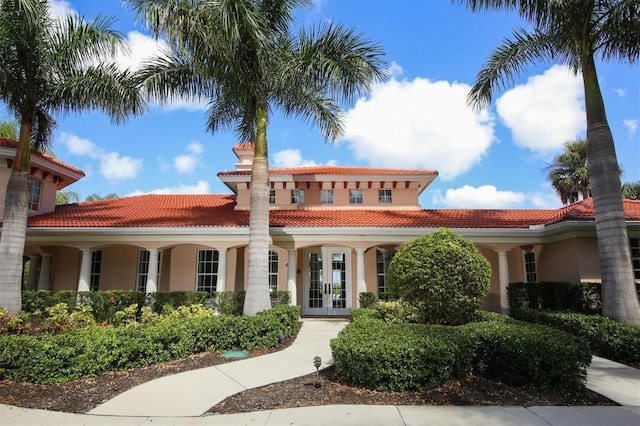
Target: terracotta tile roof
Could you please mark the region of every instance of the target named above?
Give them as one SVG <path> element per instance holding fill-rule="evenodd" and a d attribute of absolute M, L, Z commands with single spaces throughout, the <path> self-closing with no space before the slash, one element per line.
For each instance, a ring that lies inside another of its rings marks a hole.
<path fill-rule="evenodd" d="M 280 168 L 270 169 L 270 175 L 274 176 L 287 175 L 356 175 L 364 175 L 403 176 L 407 175 L 416 176 L 437 176 L 438 172 L 434 170 L 406 169 L 379 168 L 369 167 L 324 166 L 323 166 L 312 166 L 308 167 Z M 219 172 L 217 176 L 237 176 L 250 175 L 251 170 L 241 170 L 239 171 L 229 171 Z"/>
<path fill-rule="evenodd" d="M 49 155 L 32 150 L 32 155 L 35 155 L 47 160 L 68 170 L 85 177 L 85 173 L 81 170 L 61 161 L 58 159 Z M 0 147 L 10 148 L 13 149 L 17 149 L 18 144 L 15 140 L 0 137 Z"/>
<path fill-rule="evenodd" d="M 55 212 L 32 217 L 28 221 L 28 227 L 70 227 L 74 228 L 93 227 L 113 228 L 144 227 L 156 228 L 169 227 L 223 227 L 248 226 L 248 211 L 234 211 L 234 197 L 227 195 L 144 195 L 139 196 L 83 202 L 57 206 Z"/>
<path fill-rule="evenodd" d="M 56 206 L 55 212 L 29 218 L 28 226 L 32 228 L 53 227 L 89 228 L 93 227 L 114 228 L 141 227 L 157 228 L 170 227 L 248 227 L 249 211 L 234 211 L 235 196 L 231 195 L 145 195 Z M 424 227 L 525 229 L 532 225 L 549 224 L 572 220 L 593 220 L 592 202 L 587 200 L 556 210 L 477 210 L 447 209 L 415 210 L 275 210 L 270 212 L 270 225 L 276 227 L 365 227 L 382 228 Z M 624 200 L 628 220 L 640 220 L 640 201 Z"/>

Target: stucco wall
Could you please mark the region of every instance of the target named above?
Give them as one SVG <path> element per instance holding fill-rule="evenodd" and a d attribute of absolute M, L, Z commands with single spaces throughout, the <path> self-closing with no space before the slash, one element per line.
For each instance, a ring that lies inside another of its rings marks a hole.
<path fill-rule="evenodd" d="M 139 252 L 140 248 L 133 246 L 122 246 L 102 248 L 102 260 L 99 287 L 99 290 L 135 290 Z"/>
<path fill-rule="evenodd" d="M 69 290 L 77 290 L 79 275 L 81 257 L 81 253 L 78 249 L 69 247 L 55 247 L 49 251 L 52 255 L 52 291 Z"/>
<path fill-rule="evenodd" d="M 597 241 L 595 238 L 574 238 L 545 245 L 540 252 L 538 263 L 538 277 L 539 281 L 600 281 L 599 254 L 598 256 Z"/>

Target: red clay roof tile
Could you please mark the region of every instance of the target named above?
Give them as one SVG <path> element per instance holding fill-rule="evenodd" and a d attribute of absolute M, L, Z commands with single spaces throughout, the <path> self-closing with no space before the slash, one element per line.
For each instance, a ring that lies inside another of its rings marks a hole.
<path fill-rule="evenodd" d="M 35 155 L 43 158 L 66 169 L 85 177 L 85 173 L 81 170 L 61 161 L 58 159 L 49 155 L 35 151 L 32 151 L 32 155 Z M 17 149 L 18 143 L 12 139 L 4 138 L 0 137 L 0 147 L 10 148 Z"/>
<path fill-rule="evenodd" d="M 159 228 L 168 227 L 248 227 L 249 212 L 234 210 L 235 199 L 234 195 L 145 195 L 57 206 L 55 212 L 29 218 L 28 226 L 32 228 L 49 227 L 69 227 L 74 228 L 109 227 L 116 228 L 139 227 Z M 357 227 L 390 228 L 417 227 L 482 228 L 525 229 L 532 225 L 546 225 L 562 221 L 594 219 L 592 202 L 588 199 L 557 210 L 484 210 L 480 209 L 380 210 L 274 210 L 270 212 L 270 226 L 275 227 Z M 640 201 L 625 200 L 626 220 L 640 220 Z"/>

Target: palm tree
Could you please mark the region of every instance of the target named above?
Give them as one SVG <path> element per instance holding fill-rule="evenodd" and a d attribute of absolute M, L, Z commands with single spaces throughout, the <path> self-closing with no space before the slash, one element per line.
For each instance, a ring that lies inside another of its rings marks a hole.
<path fill-rule="evenodd" d="M 635 182 L 625 182 L 622 186 L 622 199 L 640 200 L 640 180 Z"/>
<path fill-rule="evenodd" d="M 21 310 L 20 288 L 22 261 L 26 232 L 30 175 L 30 157 L 32 149 L 40 150 L 51 142 L 56 122 L 53 114 L 63 114 L 98 108 L 109 114 L 115 123 L 121 123 L 128 115 L 141 113 L 145 105 L 130 72 L 118 70 L 115 65 L 105 62 L 106 57 L 124 46 L 123 37 L 110 28 L 112 19 L 99 18 L 92 22 L 86 22 L 74 15 L 62 20 L 53 20 L 49 15 L 49 4 L 47 0 L 0 0 L 0 57 L 3 61 L 0 70 L 0 99 L 19 122 L 18 144 L 7 187 L 2 232 L 0 236 L 0 257 L 3 263 L 0 272 L 0 305 L 8 309 L 12 315 Z"/>
<path fill-rule="evenodd" d="M 55 204 L 58 205 L 67 204 L 80 201 L 80 196 L 77 192 L 70 190 L 65 191 L 57 191 L 56 196 Z"/>
<path fill-rule="evenodd" d="M 110 193 L 105 196 L 102 196 L 96 193 L 92 193 L 94 194 L 91 194 L 85 198 L 85 201 L 92 201 L 108 199 L 114 199 L 119 197 L 116 193 Z"/>
<path fill-rule="evenodd" d="M 0 119 L 0 137 L 16 140 L 18 139 L 18 133 L 17 131 L 18 123 L 15 121 Z"/>
<path fill-rule="evenodd" d="M 547 168 L 548 178 L 552 186 L 560 197 L 563 204 L 569 204 L 579 201 L 581 195 L 583 200 L 589 198 L 591 194 L 587 164 L 586 140 L 565 141 L 565 147 L 564 151 L 555 156 L 551 163 Z"/>
<path fill-rule="evenodd" d="M 521 29 L 514 33 L 513 39 L 506 39 L 490 56 L 479 72 L 469 95 L 470 104 L 484 106 L 490 103 L 495 90 L 513 83 L 514 77 L 533 64 L 546 61 L 560 62 L 581 73 L 584 87 L 587 128 L 587 148 L 588 168 L 594 204 L 603 288 L 603 315 L 616 320 L 640 324 L 640 306 L 636 292 L 621 194 L 620 172 L 611 131 L 608 124 L 596 70 L 596 57 L 604 61 L 613 60 L 635 63 L 640 55 L 640 0 L 452 0 L 465 4 L 472 10 L 499 10 L 514 11 L 532 25 L 532 30 Z"/>
<path fill-rule="evenodd" d="M 382 49 L 353 30 L 340 25 L 329 24 L 311 29 L 302 29 L 295 36 L 292 31 L 293 13 L 298 7 L 311 5 L 310 0 L 225 0 L 210 2 L 191 0 L 128 0 L 156 36 L 164 35 L 174 50 L 173 57 L 151 63 L 146 69 L 146 89 L 163 100 L 175 95 L 203 96 L 210 101 L 207 126 L 212 133 L 222 129 L 234 129 L 241 142 L 254 141 L 254 155 L 250 187 L 249 258 L 247 290 L 244 309 L 245 315 L 251 315 L 270 307 L 268 285 L 269 205 L 269 178 L 267 128 L 269 114 L 277 108 L 286 116 L 298 117 L 316 124 L 327 141 L 337 141 L 343 133 L 342 114 L 338 101 L 353 102 L 359 95 L 368 93 L 373 83 L 385 77 L 387 68 Z"/>

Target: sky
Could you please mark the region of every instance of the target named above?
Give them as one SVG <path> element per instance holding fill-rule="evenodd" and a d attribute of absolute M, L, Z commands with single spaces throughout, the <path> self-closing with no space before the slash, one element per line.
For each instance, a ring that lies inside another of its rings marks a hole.
<path fill-rule="evenodd" d="M 318 128 L 294 118 L 284 118 L 275 110 L 268 124 L 269 161 L 271 167 L 326 165 L 386 167 L 438 170 L 439 176 L 420 196 L 422 208 L 558 208 L 562 205 L 547 181 L 545 168 L 568 140 L 586 137 L 583 89 L 580 77 L 559 65 L 545 63 L 530 68 L 509 86 L 495 93 L 493 104 L 479 111 L 467 105 L 466 98 L 478 71 L 494 48 L 524 24 L 517 16 L 499 12 L 473 13 L 449 0 L 314 0 L 313 8 L 298 11 L 295 25 L 307 27 L 335 21 L 351 27 L 385 48 L 391 78 L 376 85 L 370 95 L 345 106 L 345 136 L 339 144 L 325 143 Z M 84 171 L 87 176 L 66 189 L 77 192 L 82 200 L 90 194 L 128 196 L 152 193 L 231 193 L 217 178 L 217 172 L 232 170 L 237 159 L 230 148 L 241 141 L 231 131 L 212 134 L 205 129 L 207 102 L 183 100 L 167 105 L 150 105 L 145 114 L 120 125 L 112 124 L 107 116 L 97 111 L 59 117 L 52 148 L 58 158 Z M 598 73 L 619 162 L 623 170 L 622 181 L 640 181 L 640 65 L 597 62 Z M 57 16 L 71 12 L 90 20 L 100 14 L 117 18 L 114 28 L 123 33 L 130 45 L 130 55 L 118 57 L 119 66 L 135 69 L 145 59 L 167 46 L 163 41 L 153 39 L 131 11 L 118 0 L 51 0 L 52 12 Z M 7 116 L 0 107 L 0 117 Z"/>

